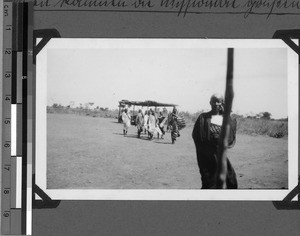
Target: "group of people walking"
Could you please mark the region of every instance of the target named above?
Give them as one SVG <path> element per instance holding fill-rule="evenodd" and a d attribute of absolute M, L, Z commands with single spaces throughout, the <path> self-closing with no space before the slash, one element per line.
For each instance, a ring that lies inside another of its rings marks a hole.
<path fill-rule="evenodd" d="M 217 94 L 213 94 L 210 99 L 211 110 L 208 112 L 200 114 L 195 123 L 192 134 L 196 149 L 197 160 L 202 182 L 202 189 L 210 189 L 216 187 L 216 176 L 218 164 L 218 154 L 220 142 L 220 137 L 224 111 L 224 100 L 223 96 Z M 142 132 L 147 133 L 150 140 L 154 137 L 155 133 L 162 138 L 165 134 L 164 127 L 166 123 L 169 130 L 171 130 L 171 138 L 173 145 L 180 134 L 179 132 L 180 128 L 180 117 L 176 108 L 174 106 L 172 113 L 164 115 L 162 112 L 156 113 L 151 109 L 143 114 L 140 109 L 136 118 L 137 134 L 140 139 Z M 235 189 L 238 187 L 236 175 L 235 171 L 228 158 L 226 157 L 227 164 L 226 185 L 228 189 Z M 235 119 L 231 118 L 230 117 L 229 122 L 228 149 L 234 146 L 236 139 L 236 130 L 237 124 Z M 122 115 L 124 126 L 123 132 L 125 136 L 130 125 L 130 115 L 126 108 Z"/>
<path fill-rule="evenodd" d="M 162 138 L 165 134 L 164 125 L 165 127 L 166 118 L 161 111 L 156 113 L 151 109 L 149 111 L 145 111 L 145 113 L 143 116 L 142 110 L 139 110 L 136 120 L 137 128 L 138 138 L 140 138 L 142 132 L 143 132 L 149 136 L 147 137 L 151 140 L 153 139 L 155 134 L 157 134 L 157 138 Z"/>
<path fill-rule="evenodd" d="M 172 113 L 168 114 L 167 110 L 154 112 L 156 111 L 152 110 L 153 109 L 148 110 L 143 114 L 142 110 L 140 109 L 135 119 L 135 123 L 137 128 L 137 137 L 140 138 L 142 133 L 147 134 L 149 140 L 154 139 L 154 136 L 157 135 L 157 137 L 162 139 L 166 132 L 164 127 L 167 126 L 167 130 L 171 130 L 171 136 L 172 144 L 175 144 L 176 138 L 180 136 L 178 125 L 179 116 L 176 107 L 174 107 Z M 124 126 L 123 130 L 123 134 L 126 135 L 131 124 L 131 117 L 126 107 L 122 114 L 122 118 Z"/>

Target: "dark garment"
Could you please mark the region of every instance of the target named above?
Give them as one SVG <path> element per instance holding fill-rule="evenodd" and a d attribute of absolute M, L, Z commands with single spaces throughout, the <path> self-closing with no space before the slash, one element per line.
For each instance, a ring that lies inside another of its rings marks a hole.
<path fill-rule="evenodd" d="M 159 128 L 162 133 L 162 135 L 166 135 L 165 134 L 164 126 L 161 127 L 160 125 Z"/>
<path fill-rule="evenodd" d="M 172 113 L 171 113 L 169 117 L 169 124 L 171 127 L 171 136 L 172 142 L 173 144 L 176 140 L 176 138 L 180 136 L 179 130 L 178 127 L 178 116 L 176 114 Z"/>
<path fill-rule="evenodd" d="M 156 119 L 158 119 L 158 124 L 161 124 L 165 118 L 164 116 L 160 116 Z"/>
<path fill-rule="evenodd" d="M 207 189 L 212 188 L 215 184 L 215 177 L 217 169 L 217 156 L 219 140 L 221 126 L 216 125 L 211 123 L 211 112 L 206 113 L 202 113 L 198 118 L 194 126 L 193 132 L 192 134 L 196 148 L 197 160 L 201 176 L 202 182 L 202 189 Z M 226 183 L 228 189 L 237 189 L 237 181 L 235 171 L 227 157 L 227 170 Z M 236 119 L 230 119 L 230 131 L 228 143 L 230 148 L 234 146 L 236 138 Z"/>
<path fill-rule="evenodd" d="M 142 113 L 138 113 L 137 117 L 136 118 L 136 122 L 138 137 L 139 138 L 141 133 L 143 129 L 144 121 Z"/>
<path fill-rule="evenodd" d="M 139 139 L 141 134 L 143 130 L 143 128 L 142 127 L 138 127 L 137 130 L 138 137 Z"/>

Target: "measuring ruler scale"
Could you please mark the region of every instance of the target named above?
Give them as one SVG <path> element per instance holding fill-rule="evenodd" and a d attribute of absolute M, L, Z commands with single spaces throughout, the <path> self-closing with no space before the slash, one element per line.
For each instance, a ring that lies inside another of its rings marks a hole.
<path fill-rule="evenodd" d="M 5 1 L 3 5 L 3 73 L 2 86 L 3 84 L 2 103 L 2 163 L 2 191 L 1 195 L 2 205 L 1 226 L 2 234 L 11 235 L 31 234 L 31 187 L 32 169 L 28 171 L 27 152 L 27 94 L 28 48 L 28 3 L 20 1 L 15 2 Z"/>

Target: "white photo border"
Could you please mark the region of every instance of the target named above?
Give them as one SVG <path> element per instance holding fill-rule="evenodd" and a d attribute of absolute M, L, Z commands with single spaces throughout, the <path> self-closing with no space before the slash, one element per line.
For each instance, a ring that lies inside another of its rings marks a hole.
<path fill-rule="evenodd" d="M 37 56 L 36 73 L 36 116 L 35 151 L 36 155 L 35 162 L 36 183 L 52 200 L 230 200 L 234 201 L 239 200 L 247 200 L 276 201 L 284 199 L 298 184 L 298 121 L 299 117 L 298 112 L 298 55 L 287 45 L 281 39 L 82 39 L 72 39 L 61 38 L 50 40 Z M 47 103 L 47 49 L 61 48 L 65 49 L 70 48 L 91 48 L 90 41 L 93 41 L 93 48 L 145 48 L 145 44 L 149 48 L 287 48 L 288 94 L 288 189 L 275 189 L 223 190 L 205 190 L 201 189 L 193 190 L 181 190 L 141 189 L 137 190 L 125 189 L 113 189 L 109 190 L 105 189 L 47 189 L 47 131 L 46 127 L 47 117 L 46 111 Z"/>

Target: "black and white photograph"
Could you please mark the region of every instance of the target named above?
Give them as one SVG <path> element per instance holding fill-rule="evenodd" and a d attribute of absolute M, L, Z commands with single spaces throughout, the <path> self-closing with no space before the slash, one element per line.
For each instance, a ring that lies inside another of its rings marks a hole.
<path fill-rule="evenodd" d="M 297 56 L 284 42 L 277 40 L 246 40 L 168 39 L 71 39 L 52 39 L 37 56 L 36 95 L 36 183 L 53 199 L 101 199 L 192 200 L 280 200 L 297 185 L 298 129 L 298 100 Z M 228 66 L 232 62 L 233 97 L 227 121 L 227 146 L 224 158 L 226 164 L 223 181 L 225 189 L 216 189 L 220 166 L 219 160 L 222 129 L 225 117 L 226 99 L 225 95 Z M 232 51 L 232 57 L 227 56 Z"/>

